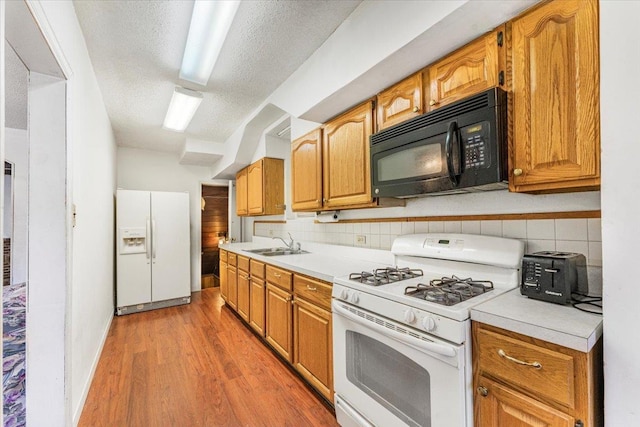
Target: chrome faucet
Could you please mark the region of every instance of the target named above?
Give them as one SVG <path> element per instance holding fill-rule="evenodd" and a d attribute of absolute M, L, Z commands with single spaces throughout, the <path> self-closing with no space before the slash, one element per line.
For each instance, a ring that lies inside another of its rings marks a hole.
<path fill-rule="evenodd" d="M 289 238 L 292 240 L 288 243 L 282 238 L 278 236 L 274 237 L 271 238 L 274 239 L 278 239 L 282 241 L 289 250 L 294 251 L 299 251 L 300 249 L 300 243 L 296 243 L 290 233 L 288 231 Z"/>

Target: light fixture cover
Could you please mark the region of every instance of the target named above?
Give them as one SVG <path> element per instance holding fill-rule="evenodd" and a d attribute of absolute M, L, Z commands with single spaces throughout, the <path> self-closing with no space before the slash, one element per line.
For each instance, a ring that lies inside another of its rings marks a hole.
<path fill-rule="evenodd" d="M 203 98 L 202 93 L 180 87 L 176 87 L 172 96 L 168 110 L 164 120 L 163 127 L 167 129 L 179 132 L 183 132 L 189 124 L 193 117 Z"/>
<path fill-rule="evenodd" d="M 201 85 L 206 86 L 214 67 L 229 29 L 239 6 L 240 1 L 230 0 L 219 0 L 217 1 L 195 1 L 192 16 L 191 22 L 179 77 L 185 80 Z"/>

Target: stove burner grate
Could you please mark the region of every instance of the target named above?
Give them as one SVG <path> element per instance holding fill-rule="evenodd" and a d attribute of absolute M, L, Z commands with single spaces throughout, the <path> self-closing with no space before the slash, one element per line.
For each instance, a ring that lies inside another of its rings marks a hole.
<path fill-rule="evenodd" d="M 372 272 L 350 273 L 349 279 L 374 286 L 378 286 L 417 277 L 423 276 L 423 271 L 419 269 L 399 268 L 388 267 L 386 268 L 382 268 L 376 269 Z"/>
<path fill-rule="evenodd" d="M 429 284 L 418 283 L 418 285 L 405 288 L 405 295 L 430 301 L 438 304 L 450 306 L 490 291 L 494 289 L 492 281 L 480 281 L 469 278 L 462 279 L 454 275 L 451 277 L 444 277 L 440 279 L 432 279 Z"/>

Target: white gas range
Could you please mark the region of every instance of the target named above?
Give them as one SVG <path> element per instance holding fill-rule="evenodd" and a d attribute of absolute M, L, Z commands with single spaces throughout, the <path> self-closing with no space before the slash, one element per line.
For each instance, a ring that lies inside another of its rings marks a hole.
<path fill-rule="evenodd" d="M 343 426 L 399 425 L 422 426 L 472 426 L 470 319 L 470 308 L 519 286 L 520 266 L 524 250 L 523 241 L 486 236 L 455 234 L 414 234 L 397 237 L 392 247 L 397 269 L 382 268 L 372 272 L 359 272 L 333 280 L 333 323 L 335 403 L 338 422 Z"/>

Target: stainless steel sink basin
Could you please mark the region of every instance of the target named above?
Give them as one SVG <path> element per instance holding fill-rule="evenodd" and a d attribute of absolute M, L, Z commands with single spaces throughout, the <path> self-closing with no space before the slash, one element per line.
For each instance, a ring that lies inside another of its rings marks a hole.
<path fill-rule="evenodd" d="M 292 250 L 288 248 L 284 247 L 277 247 L 273 248 L 267 248 L 248 250 L 244 251 L 266 256 L 293 255 L 298 254 L 305 254 L 310 252 L 303 250 Z"/>

